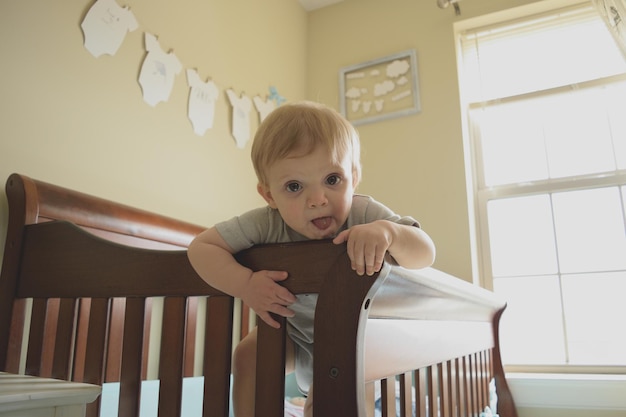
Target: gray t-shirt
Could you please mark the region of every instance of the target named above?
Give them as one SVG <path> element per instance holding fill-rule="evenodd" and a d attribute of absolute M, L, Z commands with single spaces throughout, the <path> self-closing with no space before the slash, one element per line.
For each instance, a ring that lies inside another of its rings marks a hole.
<path fill-rule="evenodd" d="M 217 230 L 228 245 L 236 252 L 246 249 L 258 244 L 281 243 L 303 241 L 309 239 L 290 228 L 283 220 L 277 210 L 267 206 L 249 211 L 241 215 L 215 225 Z M 306 394 L 312 381 L 313 341 L 313 328 L 315 307 L 317 300 L 317 294 L 305 294 L 297 296 L 298 300 L 288 308 L 295 312 L 295 317 L 287 319 L 287 329 L 289 337 L 296 343 L 296 380 L 301 391 Z M 354 195 L 351 209 L 347 221 L 338 232 L 359 224 L 369 223 L 378 220 L 387 220 L 401 224 L 419 227 L 419 223 L 411 217 L 401 217 L 369 196 L 359 195 Z"/>

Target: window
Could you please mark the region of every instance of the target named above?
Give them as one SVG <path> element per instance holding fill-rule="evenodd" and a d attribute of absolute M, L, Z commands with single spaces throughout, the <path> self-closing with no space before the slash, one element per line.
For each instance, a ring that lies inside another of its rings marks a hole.
<path fill-rule="evenodd" d="M 509 369 L 558 369 L 596 372 L 600 369 L 623 372 L 626 361 L 626 237 L 626 62 L 603 21 L 590 2 L 457 31 L 462 104 L 466 115 L 472 197 L 475 214 L 478 269 L 485 286 L 502 295 L 509 303 L 500 325 L 503 360 Z"/>

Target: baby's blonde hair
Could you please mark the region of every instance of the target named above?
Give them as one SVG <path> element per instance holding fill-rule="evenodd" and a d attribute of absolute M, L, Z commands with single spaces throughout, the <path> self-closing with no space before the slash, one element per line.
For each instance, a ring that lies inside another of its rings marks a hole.
<path fill-rule="evenodd" d="M 361 177 L 360 150 L 360 143 L 357 131 L 343 116 L 333 109 L 318 103 L 305 101 L 285 104 L 272 111 L 263 121 L 256 132 L 251 152 L 252 161 L 259 183 L 263 185 L 268 185 L 267 171 L 271 165 L 277 161 L 293 155 L 306 156 L 313 152 L 318 146 L 322 146 L 328 150 L 335 163 L 340 163 L 346 155 L 351 158 L 354 178 L 357 184 Z"/>

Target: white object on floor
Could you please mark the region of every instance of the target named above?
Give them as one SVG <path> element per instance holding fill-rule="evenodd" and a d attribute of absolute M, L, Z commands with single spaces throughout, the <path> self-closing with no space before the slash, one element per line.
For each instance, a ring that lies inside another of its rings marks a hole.
<path fill-rule="evenodd" d="M 75 417 L 84 417 L 86 409 L 86 404 L 93 402 L 101 392 L 101 388 L 96 385 L 58 380 L 25 375 L 18 375 L 0 372 L 0 417 L 21 417 L 25 416 L 34 417 L 52 416 Z"/>

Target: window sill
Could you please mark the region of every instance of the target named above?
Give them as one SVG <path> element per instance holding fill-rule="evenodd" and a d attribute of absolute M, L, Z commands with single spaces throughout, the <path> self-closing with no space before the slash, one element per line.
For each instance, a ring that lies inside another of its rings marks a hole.
<path fill-rule="evenodd" d="M 626 375 L 559 374 L 506 373 L 507 380 L 517 407 L 524 408 L 550 408 L 583 409 L 626 410 Z"/>

